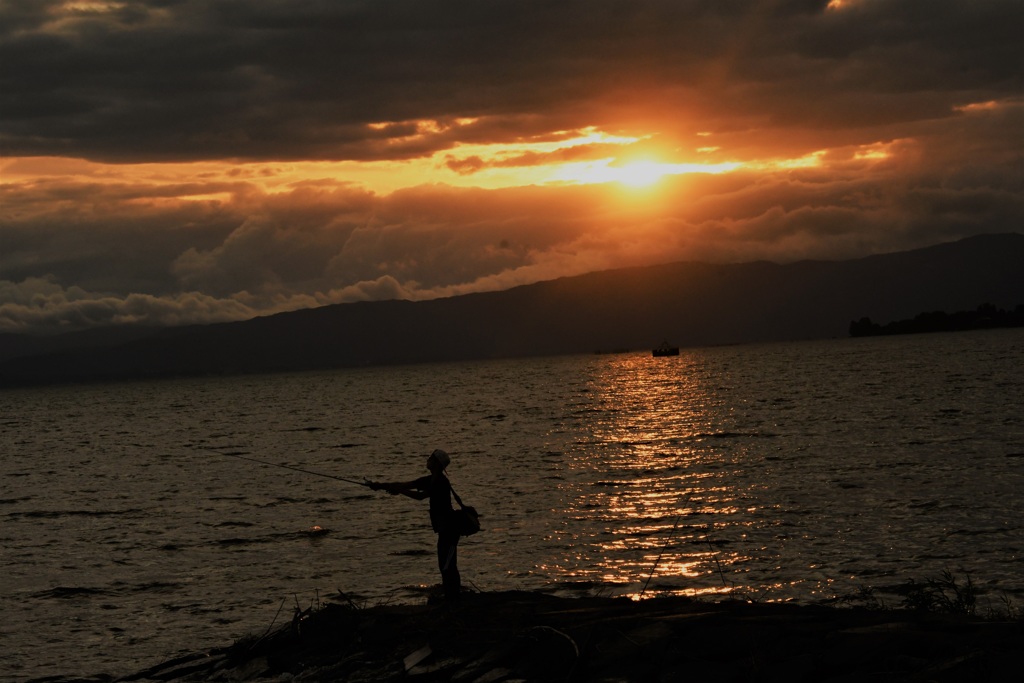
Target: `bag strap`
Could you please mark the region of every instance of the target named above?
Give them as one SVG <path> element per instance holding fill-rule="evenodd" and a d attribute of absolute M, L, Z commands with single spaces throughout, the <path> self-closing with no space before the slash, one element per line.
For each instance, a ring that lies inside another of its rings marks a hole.
<path fill-rule="evenodd" d="M 465 505 L 454 489 L 451 485 L 449 480 L 449 486 L 450 490 L 456 501 L 461 508 L 465 508 Z"/>

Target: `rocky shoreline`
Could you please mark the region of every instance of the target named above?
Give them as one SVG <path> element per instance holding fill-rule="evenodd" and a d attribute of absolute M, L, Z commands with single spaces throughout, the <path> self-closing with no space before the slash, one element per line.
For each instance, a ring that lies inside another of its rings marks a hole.
<path fill-rule="evenodd" d="M 169 661 L 117 681 L 217 681 L 388 682 L 393 681 L 511 683 L 515 681 L 636 682 L 699 680 L 732 681 L 1017 681 L 1024 661 L 1024 623 L 1018 620 L 997 622 L 928 612 L 749 603 L 737 601 L 712 603 L 683 598 L 658 598 L 636 602 L 625 598 L 562 598 L 535 592 L 468 593 L 458 604 L 384 605 L 363 608 L 337 601 L 296 614 L 290 623 L 226 647 Z"/>

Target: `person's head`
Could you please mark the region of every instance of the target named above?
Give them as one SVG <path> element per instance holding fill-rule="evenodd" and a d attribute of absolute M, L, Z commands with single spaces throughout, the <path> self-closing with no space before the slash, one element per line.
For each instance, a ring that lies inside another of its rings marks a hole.
<path fill-rule="evenodd" d="M 451 461 L 447 453 L 443 450 L 437 449 L 428 457 L 427 464 L 428 469 L 433 473 L 442 473 Z"/>

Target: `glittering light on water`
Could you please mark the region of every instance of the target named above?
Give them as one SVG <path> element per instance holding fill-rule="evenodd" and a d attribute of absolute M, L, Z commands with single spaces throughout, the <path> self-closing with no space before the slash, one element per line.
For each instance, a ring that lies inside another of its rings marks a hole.
<path fill-rule="evenodd" d="M 586 411 L 590 437 L 580 440 L 569 464 L 578 475 L 564 485 L 567 508 L 564 512 L 580 530 L 567 541 L 580 560 L 585 558 L 593 569 L 589 578 L 607 584 L 628 586 L 627 595 L 648 597 L 653 594 L 718 595 L 744 590 L 741 566 L 752 558 L 729 548 L 729 541 L 738 537 L 737 531 L 757 523 L 749 516 L 759 508 L 742 500 L 750 495 L 735 484 L 736 452 L 750 434 L 722 430 L 729 421 L 730 404 L 719 388 L 706 383 L 696 358 L 683 355 L 670 364 L 635 355 L 611 361 L 590 377 L 579 408 Z"/>

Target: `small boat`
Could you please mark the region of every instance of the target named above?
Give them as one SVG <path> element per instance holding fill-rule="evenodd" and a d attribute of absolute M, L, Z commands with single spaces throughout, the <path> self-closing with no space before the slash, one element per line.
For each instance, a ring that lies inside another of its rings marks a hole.
<path fill-rule="evenodd" d="M 666 341 L 656 348 L 652 350 L 652 355 L 656 357 L 679 356 L 679 347 L 671 346 Z"/>

